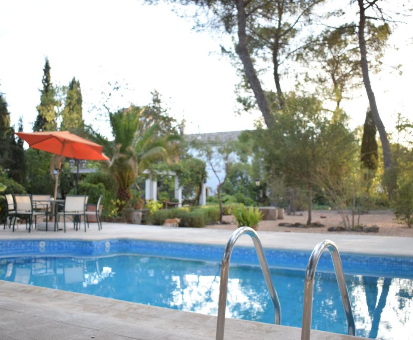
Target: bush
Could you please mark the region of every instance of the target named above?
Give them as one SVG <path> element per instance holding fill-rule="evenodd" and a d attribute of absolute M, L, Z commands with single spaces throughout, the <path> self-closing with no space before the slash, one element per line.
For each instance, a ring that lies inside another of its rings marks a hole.
<path fill-rule="evenodd" d="M 400 187 L 396 190 L 395 194 L 394 209 L 394 213 L 396 217 L 399 221 L 404 222 L 408 225 L 409 228 L 413 226 L 413 180 L 409 180 L 400 185 Z"/>
<path fill-rule="evenodd" d="M 219 201 L 217 197 L 215 196 L 209 196 L 206 198 L 206 202 L 209 203 L 219 203 Z"/>
<path fill-rule="evenodd" d="M 179 223 L 180 227 L 188 227 L 201 228 L 205 226 L 205 214 L 201 209 L 197 209 L 181 216 L 181 222 Z"/>
<path fill-rule="evenodd" d="M 260 212 L 258 208 L 250 207 L 247 209 L 245 206 L 241 205 L 234 209 L 234 215 L 237 221 L 239 227 L 244 226 L 248 226 L 253 228 L 255 230 L 258 225 L 258 223 L 262 220 L 263 216 L 261 212 Z"/>
<path fill-rule="evenodd" d="M 192 211 L 195 211 L 193 212 L 200 211 L 204 214 L 205 218 L 205 223 L 208 224 L 215 224 L 220 218 L 220 214 L 219 207 L 213 206 L 206 206 L 202 207 L 198 207 Z"/>
<path fill-rule="evenodd" d="M 151 200 L 147 202 L 146 207 L 147 208 L 150 210 L 150 214 L 152 215 L 157 211 L 163 208 L 163 204 L 159 202 L 154 200 Z"/>
<path fill-rule="evenodd" d="M 4 189 L 1 193 L 0 198 L 0 221 L 3 222 L 5 218 L 5 216 L 7 212 L 6 200 L 4 195 L 7 194 L 25 194 L 26 192 L 23 186 L 12 179 L 8 178 L 7 175 L 3 174 L 0 168 L 0 182 L 3 186 L 3 190 Z"/>
<path fill-rule="evenodd" d="M 88 202 L 90 204 L 97 204 L 98 199 L 101 195 L 105 197 L 106 191 L 105 187 L 102 183 L 96 184 L 82 182 L 78 184 L 78 195 L 86 195 L 89 197 Z M 72 195 L 76 194 L 76 189 L 74 188 L 68 193 Z"/>
<path fill-rule="evenodd" d="M 234 209 L 238 208 L 241 205 L 243 206 L 245 204 L 243 204 L 227 204 L 223 205 L 223 215 L 233 215 L 234 213 Z"/>
<path fill-rule="evenodd" d="M 178 218 L 182 218 L 182 216 L 188 213 L 190 209 L 184 208 L 177 208 L 173 209 L 169 209 L 159 210 L 153 213 L 150 217 L 148 221 L 150 224 L 157 225 L 163 225 L 166 219 Z"/>

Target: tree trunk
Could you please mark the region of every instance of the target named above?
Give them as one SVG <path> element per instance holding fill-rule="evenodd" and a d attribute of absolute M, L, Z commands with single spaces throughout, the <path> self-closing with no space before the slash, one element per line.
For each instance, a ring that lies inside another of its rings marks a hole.
<path fill-rule="evenodd" d="M 308 185 L 308 214 L 307 225 L 308 227 L 311 223 L 312 217 L 312 189 L 311 185 Z"/>
<path fill-rule="evenodd" d="M 267 99 L 259 81 L 247 47 L 246 20 L 246 14 L 243 0 L 236 0 L 237 9 L 238 29 L 238 37 L 239 41 L 236 47 L 236 52 L 242 62 L 247 79 L 252 89 L 257 102 L 259 108 L 263 116 L 265 122 L 268 128 L 274 127 L 275 122 L 274 118 L 271 114 Z"/>
<path fill-rule="evenodd" d="M 219 202 L 220 212 L 220 222 L 222 225 L 223 221 L 223 207 L 221 197 L 221 188 L 223 184 L 224 183 L 220 183 L 217 188 L 217 193 Z"/>
<path fill-rule="evenodd" d="M 279 67 L 278 58 L 279 46 L 278 37 L 276 37 L 275 40 L 273 52 L 273 61 L 274 69 L 273 74 L 277 92 L 278 102 L 279 100 L 279 105 L 281 109 L 284 109 L 284 104 L 285 102 L 280 82 Z"/>
<path fill-rule="evenodd" d="M 384 167 L 386 171 L 392 167 L 391 153 L 390 146 L 385 128 L 380 117 L 377 106 L 373 90 L 372 89 L 370 80 L 369 75 L 369 71 L 367 57 L 366 43 L 364 34 L 366 21 L 365 10 L 363 0 L 358 0 L 360 12 L 359 30 L 358 34 L 359 38 L 359 44 L 361 61 L 361 65 L 364 85 L 366 90 L 369 101 L 370 107 L 374 122 L 379 132 L 380 138 L 382 144 L 384 159 Z"/>

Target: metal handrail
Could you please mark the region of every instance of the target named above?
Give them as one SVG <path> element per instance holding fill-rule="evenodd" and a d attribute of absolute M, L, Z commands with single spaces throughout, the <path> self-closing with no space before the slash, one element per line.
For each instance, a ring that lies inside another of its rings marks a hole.
<path fill-rule="evenodd" d="M 313 292 L 314 278 L 317 265 L 322 253 L 326 248 L 330 251 L 333 261 L 336 275 L 344 308 L 346 315 L 348 327 L 348 334 L 355 336 L 355 325 L 347 288 L 345 281 L 340 255 L 335 243 L 329 240 L 325 240 L 325 241 L 318 243 L 311 254 L 307 267 L 305 278 L 304 298 L 302 327 L 301 340 L 310 340 L 312 312 Z"/>
<path fill-rule="evenodd" d="M 252 239 L 257 253 L 267 286 L 269 290 L 274 307 L 275 313 L 275 324 L 281 324 L 281 308 L 279 300 L 271 278 L 267 263 L 260 240 L 256 232 L 251 227 L 240 227 L 231 236 L 225 248 L 222 260 L 220 284 L 220 289 L 217 324 L 216 340 L 224 340 L 225 317 L 227 294 L 228 283 L 229 265 L 232 252 L 235 244 L 239 237 L 245 234 L 249 235 Z"/>

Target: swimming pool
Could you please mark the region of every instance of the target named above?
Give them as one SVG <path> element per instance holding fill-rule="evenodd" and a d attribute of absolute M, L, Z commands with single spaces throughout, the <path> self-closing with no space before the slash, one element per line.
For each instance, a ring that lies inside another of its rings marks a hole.
<path fill-rule="evenodd" d="M 176 309 L 216 315 L 218 302 L 220 268 L 219 264 L 224 247 L 128 240 L 84 241 L 48 241 L 0 241 L 0 279 L 23 283 Z M 342 254 L 342 259 L 356 324 L 356 335 L 380 339 L 408 339 L 413 337 L 413 332 L 409 326 L 413 318 L 413 259 Z M 250 248 L 236 247 L 233 254 L 228 287 L 228 317 L 272 323 L 274 312 L 254 250 Z M 282 305 L 282 325 L 301 327 L 301 321 L 304 279 L 304 271 L 310 252 L 294 252 L 275 250 L 265 250 L 273 279 Z M 316 276 L 314 296 L 312 328 L 346 334 L 346 321 L 330 257 L 327 253 L 321 258 Z"/>

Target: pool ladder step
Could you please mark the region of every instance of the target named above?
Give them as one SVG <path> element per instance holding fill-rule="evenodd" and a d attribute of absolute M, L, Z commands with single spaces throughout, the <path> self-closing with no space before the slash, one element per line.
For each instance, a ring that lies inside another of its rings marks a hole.
<path fill-rule="evenodd" d="M 355 326 L 342 266 L 340 255 L 336 245 L 331 240 L 326 240 L 317 244 L 310 256 L 305 275 L 304 298 L 302 324 L 301 340 L 309 340 L 311 331 L 312 307 L 314 279 L 317 265 L 322 253 L 325 249 L 329 250 L 332 257 L 341 296 L 346 315 L 349 335 L 355 335 Z M 225 248 L 222 260 L 217 323 L 216 340 L 223 340 L 225 327 L 225 315 L 227 295 L 229 268 L 231 255 L 236 242 L 242 235 L 247 234 L 252 238 L 271 298 L 274 308 L 274 324 L 281 324 L 281 308 L 278 296 L 273 284 L 261 242 L 258 235 L 252 228 L 246 227 L 241 227 L 234 232 L 229 239 Z"/>

